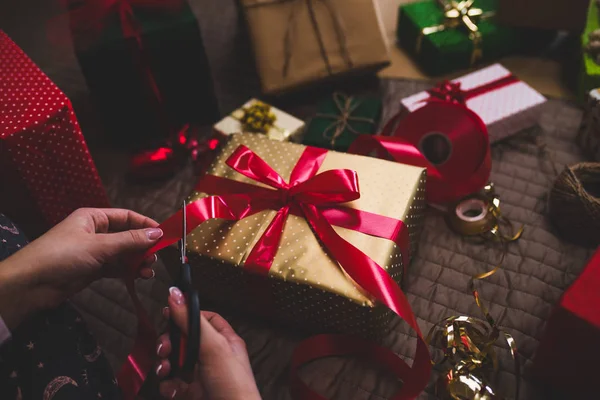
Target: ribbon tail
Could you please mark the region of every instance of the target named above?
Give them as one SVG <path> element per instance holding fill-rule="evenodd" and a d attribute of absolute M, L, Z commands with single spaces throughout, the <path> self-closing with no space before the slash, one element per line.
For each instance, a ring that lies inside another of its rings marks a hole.
<path fill-rule="evenodd" d="M 285 222 L 289 214 L 289 207 L 287 206 L 279 210 L 258 242 L 257 242 L 248 256 L 245 263 L 245 268 L 250 272 L 265 276 L 270 270 L 281 240 L 282 235 Z"/>
<path fill-rule="evenodd" d="M 125 283 L 129 295 L 133 302 L 138 320 L 137 332 L 133 348 L 117 375 L 117 381 L 122 392 L 124 399 L 136 399 L 138 394 L 144 383 L 153 365 L 154 361 L 151 355 L 154 354 L 154 349 L 156 345 L 157 335 L 148 315 L 143 306 L 136 293 L 133 279 L 128 279 Z"/>
<path fill-rule="evenodd" d="M 403 386 L 392 399 L 396 400 L 411 399 L 417 397 L 423 390 L 428 382 L 431 370 L 431 363 L 428 349 L 408 301 L 396 282 L 391 278 L 387 272 L 366 255 L 339 236 L 335 231 L 319 213 L 315 207 L 310 205 L 304 205 L 302 209 L 315 233 L 328 249 L 333 257 L 337 260 L 344 271 L 363 289 L 406 321 L 415 332 L 417 336 L 417 347 L 412 368 L 408 367 L 406 363 L 395 355 L 398 359 L 397 363 L 406 365 L 396 368 L 396 372 L 402 374 Z M 297 399 L 323 399 L 307 387 L 300 393 L 306 393 L 308 397 L 297 397 Z M 340 350 L 346 354 L 356 354 L 356 349 L 351 346 L 347 347 L 341 346 Z M 328 355 L 325 348 L 322 352 L 315 350 L 314 358 L 320 358 Z M 384 359 L 375 353 L 373 357 L 381 363 Z M 403 263 L 409 263 L 408 259 L 402 259 Z M 300 385 L 306 385 L 302 382 L 295 382 Z M 356 339 L 353 343 L 360 342 Z M 410 374 L 406 374 L 410 369 Z"/>

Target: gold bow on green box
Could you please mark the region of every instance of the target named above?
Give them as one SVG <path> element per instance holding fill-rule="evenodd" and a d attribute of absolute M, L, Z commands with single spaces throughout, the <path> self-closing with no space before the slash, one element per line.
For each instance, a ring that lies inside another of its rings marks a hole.
<path fill-rule="evenodd" d="M 494 16 L 496 12 L 485 12 L 481 9 L 473 6 L 475 0 L 465 0 L 458 2 L 454 0 L 448 1 L 444 0 L 437 1 L 444 10 L 444 22 L 438 25 L 423 28 L 417 40 L 416 49 L 417 53 L 421 51 L 423 37 L 436 33 L 444 31 L 448 29 L 457 29 L 464 27 L 468 32 L 468 37 L 473 43 L 473 50 L 471 54 L 470 64 L 473 65 L 483 57 L 482 42 L 483 38 L 477 24 L 481 20 L 490 18 Z"/>
<path fill-rule="evenodd" d="M 477 62 L 487 62 L 541 45 L 547 41 L 543 36 L 527 30 L 496 24 L 495 17 L 498 0 L 423 0 L 400 6 L 397 30 L 398 43 L 417 61 L 424 73 L 434 76 L 447 74 L 458 70 L 470 68 Z"/>

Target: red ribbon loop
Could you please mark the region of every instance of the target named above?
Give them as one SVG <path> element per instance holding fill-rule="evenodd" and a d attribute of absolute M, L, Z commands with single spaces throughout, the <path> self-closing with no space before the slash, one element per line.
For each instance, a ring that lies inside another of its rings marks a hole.
<path fill-rule="evenodd" d="M 448 102 L 461 104 L 465 104 L 466 100 L 466 92 L 462 90 L 460 82 L 442 81 L 435 87 L 427 91 L 431 97 L 444 101 Z"/>
<path fill-rule="evenodd" d="M 461 82 L 451 81 L 443 81 L 431 89 L 427 90 L 427 93 L 431 96 L 426 101 L 438 100 L 453 103 L 465 105 L 468 100 L 490 92 L 519 82 L 519 79 L 515 76 L 510 74 L 506 76 L 468 90 L 463 90 Z"/>

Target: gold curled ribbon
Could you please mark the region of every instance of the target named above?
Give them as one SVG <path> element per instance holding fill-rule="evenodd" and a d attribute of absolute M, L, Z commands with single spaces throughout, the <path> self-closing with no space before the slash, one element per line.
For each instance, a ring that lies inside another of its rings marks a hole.
<path fill-rule="evenodd" d="M 514 228 L 512 222 L 501 213 L 499 197 L 496 195 L 493 183 L 489 183 L 481 193 L 470 196 L 462 200 L 452 207 L 452 211 L 447 214 L 447 221 L 449 226 L 456 232 L 464 236 L 471 237 L 478 236 L 485 240 L 498 240 L 504 242 L 512 242 L 520 239 L 524 231 L 523 225 L 514 232 Z M 507 226 L 512 233 L 508 235 L 503 233 L 502 225 Z M 472 210 L 479 214 L 472 217 L 467 213 Z"/>
<path fill-rule="evenodd" d="M 268 135 L 271 139 L 284 140 L 289 137 L 289 132 L 275 125 L 277 118 L 270 105 L 258 100 L 257 100 L 248 107 L 243 107 L 239 110 L 233 111 L 235 112 L 230 115 L 241 123 L 243 132 L 260 133 Z M 271 132 L 275 130 L 277 134 Z"/>
<path fill-rule="evenodd" d="M 284 38 L 284 62 L 282 70 L 282 77 L 287 77 L 292 56 L 292 45 L 294 21 L 298 8 L 304 5 L 307 7 L 310 20 L 312 26 L 319 46 L 320 55 L 324 62 L 329 75 L 333 75 L 333 70 L 317 19 L 314 2 L 318 2 L 324 5 L 331 19 L 338 43 L 341 55 L 348 68 L 352 68 L 353 65 L 347 45 L 343 25 L 338 13 L 330 0 L 264 0 L 249 4 L 244 5 L 247 9 L 265 6 L 292 2 L 293 3 L 288 16 L 286 26 L 286 30 Z"/>
<path fill-rule="evenodd" d="M 352 127 L 351 122 L 365 122 L 376 126 L 376 121 L 371 118 L 352 116 L 352 113 L 361 105 L 360 101 L 356 100 L 352 97 L 336 91 L 333 95 L 333 100 L 339 113 L 340 114 L 327 114 L 317 113 L 314 117 L 321 118 L 331 119 L 335 120 L 323 131 L 323 138 L 330 141 L 331 146 L 333 147 L 336 141 L 346 130 L 357 136 L 363 133 L 358 131 Z"/>
<path fill-rule="evenodd" d="M 520 388 L 520 370 L 516 342 L 511 335 L 499 329 L 495 321 L 482 301 L 475 285 L 475 280 L 485 279 L 496 273 L 504 260 L 507 251 L 505 247 L 501 261 L 496 267 L 489 271 L 473 276 L 469 281 L 469 287 L 477 304 L 486 321 L 466 316 L 451 316 L 435 324 L 430 330 L 425 341 L 442 349 L 444 356 L 442 360 L 438 362 L 431 361 L 435 365 L 449 364 L 449 368 L 438 382 L 438 388 L 443 387 L 454 400 L 490 400 L 498 398 L 492 387 L 488 383 L 489 372 L 498 370 L 498 361 L 494 346 L 501 333 L 508 345 L 515 364 L 516 382 L 514 398 L 518 399 Z M 506 247 L 507 242 L 502 242 Z"/>
<path fill-rule="evenodd" d="M 464 26 L 467 30 L 469 39 L 473 42 L 473 49 L 470 61 L 472 66 L 483 57 L 482 43 L 483 39 L 478 27 L 478 22 L 493 17 L 496 12 L 484 12 L 479 8 L 473 7 L 474 0 L 464 0 L 459 2 L 454 0 L 437 0 L 444 11 L 444 22 L 438 25 L 423 28 L 417 38 L 416 47 L 417 54 L 421 52 L 423 37 L 450 29 L 456 29 Z"/>

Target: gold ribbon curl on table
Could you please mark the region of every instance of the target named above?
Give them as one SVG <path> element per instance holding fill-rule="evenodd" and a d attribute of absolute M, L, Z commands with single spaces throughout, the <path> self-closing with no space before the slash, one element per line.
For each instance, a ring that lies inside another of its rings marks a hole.
<path fill-rule="evenodd" d="M 333 100 L 339 113 L 340 114 L 329 114 L 317 113 L 314 117 L 319 118 L 333 119 L 333 121 L 323 132 L 323 138 L 330 141 L 331 146 L 333 147 L 336 141 L 343 133 L 346 130 L 357 136 L 362 133 L 353 128 L 350 123 L 353 122 L 365 122 L 375 126 L 377 122 L 371 118 L 352 116 L 352 113 L 361 105 L 361 101 L 354 101 L 355 99 L 342 93 L 336 92 L 333 95 Z"/>
<path fill-rule="evenodd" d="M 315 7 L 315 3 L 320 3 L 325 7 L 331 19 L 339 47 L 340 53 L 348 68 L 352 68 L 353 65 L 347 45 L 342 21 L 339 14 L 330 0 L 258 0 L 254 3 L 244 6 L 248 9 L 285 3 L 293 3 L 287 21 L 287 26 L 284 38 L 284 61 L 282 71 L 282 77 L 287 77 L 292 57 L 293 35 L 294 20 L 300 7 L 306 6 L 309 16 L 318 44 L 321 57 L 324 62 L 329 75 L 333 75 L 333 70 L 318 22 Z"/>
<path fill-rule="evenodd" d="M 467 237 L 478 237 L 484 240 L 494 240 L 506 243 L 518 240 L 522 235 L 524 231 L 524 226 L 519 227 L 515 233 L 512 222 L 502 214 L 500 207 L 500 200 L 495 191 L 493 183 L 489 183 L 480 193 L 469 196 L 456 204 L 452 208 L 447 214 L 447 221 L 449 226 L 457 233 Z M 507 227 L 511 231 L 508 235 L 504 233 L 503 227 Z"/>
<path fill-rule="evenodd" d="M 472 66 L 483 57 L 483 51 L 482 46 L 483 38 L 477 24 L 480 21 L 488 19 L 496 15 L 494 11 L 485 12 L 481 9 L 473 6 L 474 0 L 465 0 L 461 1 L 449 0 L 437 0 L 444 11 L 444 21 L 439 25 L 423 28 L 417 39 L 416 48 L 417 53 L 420 53 L 424 37 L 433 34 L 450 29 L 456 29 L 463 27 L 467 29 L 469 38 L 473 43 L 473 49 L 470 62 Z"/>
<path fill-rule="evenodd" d="M 496 273 L 504 260 L 507 251 L 506 247 L 500 263 L 490 271 L 471 277 L 468 284 L 477 305 L 486 320 L 465 316 L 451 316 L 435 324 L 430 330 L 425 341 L 442 349 L 444 356 L 442 360 L 438 362 L 431 361 L 435 365 L 449 364 L 449 368 L 439 377 L 438 385 L 449 394 L 451 398 L 458 400 L 491 400 L 500 398 L 488 382 L 489 373 L 498 370 L 498 360 L 494 345 L 502 334 L 509 347 L 515 366 L 516 383 L 515 390 L 515 399 L 519 398 L 520 384 L 520 368 L 516 343 L 511 335 L 499 329 L 495 321 L 482 301 L 474 281 L 487 278 Z"/>

